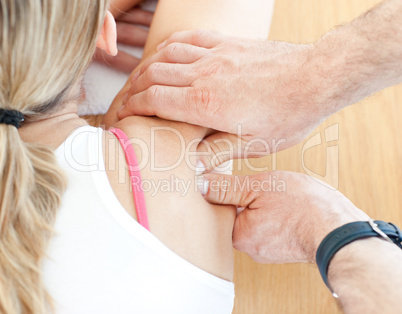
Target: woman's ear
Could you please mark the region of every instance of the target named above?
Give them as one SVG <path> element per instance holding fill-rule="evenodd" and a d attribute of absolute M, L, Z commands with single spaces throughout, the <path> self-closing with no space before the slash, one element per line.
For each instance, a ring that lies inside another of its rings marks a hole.
<path fill-rule="evenodd" d="M 114 56 L 118 54 L 117 46 L 117 42 L 116 23 L 114 18 L 110 11 L 107 11 L 106 14 L 102 29 L 101 30 L 97 43 L 97 47 L 101 49 L 110 55 Z"/>

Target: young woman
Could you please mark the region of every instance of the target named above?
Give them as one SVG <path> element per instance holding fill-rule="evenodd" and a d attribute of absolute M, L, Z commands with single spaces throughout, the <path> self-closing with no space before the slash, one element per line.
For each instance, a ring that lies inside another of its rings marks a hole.
<path fill-rule="evenodd" d="M 91 60 L 96 45 L 110 54 L 116 54 L 116 38 L 114 21 L 107 9 L 107 0 L 0 0 L 0 173 L 0 313 L 43 313 L 53 311 L 57 313 L 230 313 L 233 306 L 234 288 L 231 282 L 233 269 L 231 236 L 235 213 L 234 208 L 212 206 L 206 203 L 195 187 L 196 146 L 209 131 L 198 127 L 151 118 L 132 117 L 117 123 L 116 115 L 124 90 L 116 99 L 105 120 L 111 132 L 89 126 L 77 114 L 77 108 L 82 101 L 81 76 Z M 270 18 L 265 1 L 256 1 L 251 7 L 243 1 L 160 0 L 146 50 L 146 56 L 152 55 L 156 45 L 174 31 L 203 26 L 247 35 L 250 30 L 261 28 L 256 34 L 263 38 L 266 34 L 263 20 Z M 250 25 L 260 21 L 262 26 Z"/>

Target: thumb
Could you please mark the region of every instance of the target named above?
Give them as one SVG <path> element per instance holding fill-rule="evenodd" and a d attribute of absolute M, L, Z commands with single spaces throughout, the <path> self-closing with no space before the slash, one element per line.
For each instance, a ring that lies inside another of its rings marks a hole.
<path fill-rule="evenodd" d="M 199 183 L 203 195 L 204 193 L 204 198 L 211 203 L 216 204 L 229 205 L 233 205 L 241 207 L 248 207 L 254 200 L 257 194 L 251 192 L 251 185 L 250 183 L 257 179 L 249 176 L 236 176 L 210 173 L 200 177 L 203 184 Z"/>
<path fill-rule="evenodd" d="M 209 172 L 213 170 L 220 165 L 228 161 L 236 158 L 240 154 L 238 151 L 242 151 L 242 147 L 246 144 L 241 138 L 233 134 L 221 132 L 217 132 L 207 137 L 198 145 L 197 150 L 199 161 L 203 164 L 205 172 Z"/>
<path fill-rule="evenodd" d="M 271 154 L 268 146 L 263 144 L 263 141 L 248 140 L 248 138 L 229 133 L 221 132 L 217 132 L 207 137 L 198 145 L 197 150 L 199 161 L 203 164 L 204 171 L 199 171 L 198 174 L 202 174 L 204 172 L 210 172 L 220 165 L 232 159 L 251 158 L 256 158 L 265 156 Z"/>

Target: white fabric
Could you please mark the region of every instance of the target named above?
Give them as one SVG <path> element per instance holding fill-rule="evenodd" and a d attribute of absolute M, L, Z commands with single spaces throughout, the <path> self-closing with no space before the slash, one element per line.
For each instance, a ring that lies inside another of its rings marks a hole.
<path fill-rule="evenodd" d="M 105 170 L 102 152 L 102 129 L 85 126 L 74 131 L 64 143 L 55 152 L 60 164 L 66 173 L 69 181 L 55 225 L 55 232 L 47 252 L 47 257 L 43 263 L 44 282 L 55 303 L 56 313 L 77 314 L 129 313 L 154 314 L 160 313 L 167 314 L 214 314 L 231 313 L 234 299 L 234 284 L 218 278 L 196 267 L 174 253 L 130 216 L 120 204 L 109 183 Z"/>

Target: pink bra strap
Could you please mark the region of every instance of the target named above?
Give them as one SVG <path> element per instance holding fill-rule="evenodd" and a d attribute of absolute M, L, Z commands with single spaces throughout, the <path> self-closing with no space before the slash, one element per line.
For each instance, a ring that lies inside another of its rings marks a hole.
<path fill-rule="evenodd" d="M 131 143 L 128 137 L 123 131 L 119 129 L 114 128 L 109 130 L 111 132 L 116 136 L 120 143 L 125 153 L 126 159 L 128 166 L 134 200 L 138 221 L 143 227 L 150 231 L 149 225 L 144 194 L 142 184 L 141 176 L 135 152 Z"/>

